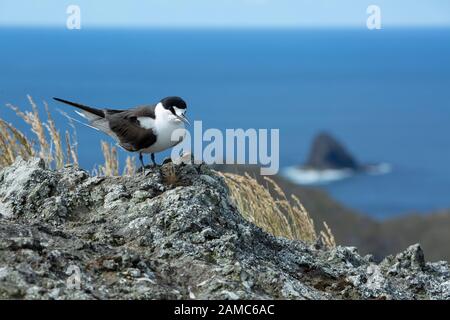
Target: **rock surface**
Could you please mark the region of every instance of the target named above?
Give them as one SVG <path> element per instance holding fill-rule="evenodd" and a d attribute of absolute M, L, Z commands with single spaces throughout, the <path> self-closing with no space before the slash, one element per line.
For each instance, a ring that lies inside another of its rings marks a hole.
<path fill-rule="evenodd" d="M 346 148 L 334 138 L 334 137 L 327 133 L 320 133 L 315 137 L 306 163 L 304 167 L 310 169 L 322 170 L 331 169 L 349 169 L 356 170 L 360 168 L 359 164 Z"/>
<path fill-rule="evenodd" d="M 177 165 L 170 173 L 171 164 L 133 177 L 91 177 L 84 171 L 70 167 L 57 171 L 48 170 L 38 158 L 27 162 L 20 160 L 0 172 L 0 298 L 43 299 L 251 299 L 450 299 L 450 271 L 447 262 L 426 263 L 420 245 L 414 245 L 396 256 L 391 256 L 376 265 L 370 256 L 361 257 L 355 248 L 343 247 L 327 250 L 272 236 L 243 219 L 230 200 L 225 182 L 205 165 Z"/>

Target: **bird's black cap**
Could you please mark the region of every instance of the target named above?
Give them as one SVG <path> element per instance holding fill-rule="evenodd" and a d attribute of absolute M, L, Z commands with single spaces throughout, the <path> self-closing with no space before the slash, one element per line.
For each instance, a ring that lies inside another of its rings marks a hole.
<path fill-rule="evenodd" d="M 173 107 L 176 107 L 180 109 L 185 109 L 187 108 L 187 104 L 186 103 L 182 98 L 175 96 L 170 96 L 172 97 L 167 97 L 161 100 L 161 102 L 165 109 L 169 109 Z"/>

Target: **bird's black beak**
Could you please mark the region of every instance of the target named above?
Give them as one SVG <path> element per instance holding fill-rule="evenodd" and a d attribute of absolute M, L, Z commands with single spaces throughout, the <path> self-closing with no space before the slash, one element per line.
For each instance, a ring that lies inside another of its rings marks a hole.
<path fill-rule="evenodd" d="M 183 113 L 180 117 L 180 115 L 176 115 L 177 118 L 188 125 L 190 125 L 190 123 L 187 118 L 186 118 L 184 114 Z"/>

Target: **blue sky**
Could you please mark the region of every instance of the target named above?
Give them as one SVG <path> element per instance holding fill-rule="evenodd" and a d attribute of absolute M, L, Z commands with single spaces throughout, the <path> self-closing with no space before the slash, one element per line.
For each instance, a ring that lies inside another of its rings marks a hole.
<path fill-rule="evenodd" d="M 392 26 L 450 26 L 450 0 L 130 0 L 124 1 L 90 0 L 0 0 L 0 25 L 16 25 L 65 26 L 67 6 L 71 4 L 80 5 L 81 11 L 82 27 L 246 27 L 352 27 L 365 26 L 367 16 L 366 9 L 371 3 L 381 7 L 383 27 Z"/>

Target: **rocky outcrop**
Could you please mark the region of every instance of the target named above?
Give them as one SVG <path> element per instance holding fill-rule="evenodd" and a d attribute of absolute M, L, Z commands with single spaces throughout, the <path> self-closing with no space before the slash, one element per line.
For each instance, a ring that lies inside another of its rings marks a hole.
<path fill-rule="evenodd" d="M 304 167 L 308 169 L 322 170 L 331 169 L 349 169 L 356 170 L 360 168 L 360 167 L 357 161 L 343 145 L 337 141 L 334 137 L 327 133 L 320 133 L 315 137 L 306 163 Z"/>
<path fill-rule="evenodd" d="M 132 177 L 91 177 L 85 171 L 70 167 L 56 171 L 48 170 L 38 158 L 27 162 L 20 160 L 0 172 L 0 298 L 51 299 L 163 299 L 209 299 L 214 298 L 239 299 L 450 299 L 450 271 L 447 262 L 426 263 L 420 245 L 411 246 L 405 252 L 387 258 L 379 264 L 374 263 L 371 256 L 360 257 L 356 248 L 340 247 L 330 250 L 272 236 L 243 219 L 231 201 L 224 181 L 205 165 L 167 165 Z"/>

